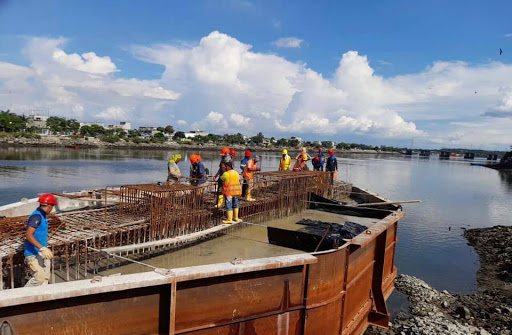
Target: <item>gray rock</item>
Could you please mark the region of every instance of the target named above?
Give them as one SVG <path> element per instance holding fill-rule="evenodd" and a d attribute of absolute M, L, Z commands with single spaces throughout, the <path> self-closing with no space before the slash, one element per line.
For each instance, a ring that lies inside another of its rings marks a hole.
<path fill-rule="evenodd" d="M 441 304 L 442 307 L 444 308 L 448 308 L 449 306 L 449 302 L 445 301 L 444 300 Z"/>

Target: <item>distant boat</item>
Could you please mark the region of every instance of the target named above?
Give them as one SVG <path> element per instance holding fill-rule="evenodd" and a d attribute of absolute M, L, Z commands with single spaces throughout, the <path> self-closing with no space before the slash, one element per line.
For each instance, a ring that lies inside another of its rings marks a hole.
<path fill-rule="evenodd" d="M 462 156 L 461 154 L 455 153 L 451 153 L 450 156 L 450 158 L 461 158 Z"/>
<path fill-rule="evenodd" d="M 77 145 L 65 145 L 65 148 L 76 150 L 80 149 L 79 148 L 79 146 Z"/>
<path fill-rule="evenodd" d="M 477 163 L 473 162 L 469 164 L 472 166 L 484 166 L 487 164 L 483 163 Z"/>

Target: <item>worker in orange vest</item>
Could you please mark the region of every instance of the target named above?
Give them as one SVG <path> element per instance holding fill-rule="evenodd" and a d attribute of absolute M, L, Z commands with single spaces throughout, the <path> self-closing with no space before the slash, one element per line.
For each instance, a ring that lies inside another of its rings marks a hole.
<path fill-rule="evenodd" d="M 247 201 L 255 201 L 255 200 L 251 195 L 252 191 L 254 188 L 254 172 L 259 171 L 261 171 L 261 168 L 257 167 L 256 163 L 260 160 L 258 155 L 254 157 L 251 157 L 247 162 L 246 166 L 243 173 L 244 181 L 247 185 L 246 198 Z"/>
<path fill-rule="evenodd" d="M 307 165 L 307 162 L 309 158 L 307 154 L 305 153 L 301 153 L 303 154 L 298 156 L 293 168 L 293 171 L 297 172 L 308 171 L 309 171 L 309 169 Z"/>
<path fill-rule="evenodd" d="M 289 157 L 287 149 L 283 149 L 282 156 L 282 157 L 280 160 L 279 169 L 277 170 L 282 171 L 287 171 L 290 169 L 292 161 L 290 155 Z"/>
<path fill-rule="evenodd" d="M 220 178 L 222 179 L 223 183 L 222 193 L 225 199 L 226 207 L 227 219 L 222 221 L 225 224 L 229 224 L 242 221 L 238 218 L 239 210 L 239 197 L 241 194 L 241 187 L 239 175 L 233 168 L 232 161 L 224 161 L 221 163 L 222 167 L 225 171 Z"/>

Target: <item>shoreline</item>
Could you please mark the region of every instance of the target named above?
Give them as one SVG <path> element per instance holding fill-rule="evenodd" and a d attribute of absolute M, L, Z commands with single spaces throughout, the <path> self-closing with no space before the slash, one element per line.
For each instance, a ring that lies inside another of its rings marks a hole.
<path fill-rule="evenodd" d="M 68 137 L 63 137 L 47 136 L 40 139 L 3 137 L 0 138 L 0 148 L 10 147 L 43 148 L 60 148 L 64 149 L 67 146 L 78 146 L 78 149 L 107 149 L 112 150 L 121 149 L 168 150 L 174 150 L 178 149 L 206 151 L 219 151 L 222 147 L 227 146 L 240 152 L 246 149 L 253 151 L 275 152 L 284 149 L 284 147 L 268 147 L 258 146 L 234 145 L 222 145 L 206 144 L 202 145 L 196 144 L 162 143 L 136 143 L 123 141 L 114 143 L 103 142 L 98 139 L 91 139 L 86 141 L 82 138 L 78 139 L 72 139 Z M 367 154 L 402 155 L 397 152 L 382 152 L 374 150 L 347 150 L 335 149 L 335 152 L 349 154 Z M 300 148 L 289 148 L 291 152 L 300 151 Z"/>
<path fill-rule="evenodd" d="M 405 295 L 410 304 L 407 312 L 401 312 L 394 316 L 389 329 L 385 330 L 370 326 L 365 334 L 369 335 L 398 334 L 404 335 L 415 334 L 476 334 L 480 335 L 493 334 L 508 335 L 512 334 L 512 226 L 494 226 L 496 227 L 471 229 L 465 231 L 464 236 L 468 241 L 468 245 L 473 246 L 479 257 L 480 265 L 477 275 L 478 292 L 467 295 L 452 294 L 445 290 L 441 292 L 433 288 L 421 279 L 411 276 L 400 274 L 395 281 L 397 291 Z"/>

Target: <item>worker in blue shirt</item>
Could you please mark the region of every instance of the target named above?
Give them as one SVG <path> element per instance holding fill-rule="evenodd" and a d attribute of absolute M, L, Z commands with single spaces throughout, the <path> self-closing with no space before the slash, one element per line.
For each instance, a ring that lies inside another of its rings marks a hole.
<path fill-rule="evenodd" d="M 57 204 L 56 198 L 51 194 L 42 194 L 38 200 L 40 205 L 29 217 L 27 221 L 26 234 L 26 240 L 24 249 L 25 263 L 32 272 L 32 278 L 27 282 L 25 286 L 34 286 L 47 285 L 50 279 L 50 261 L 53 257 L 53 253 L 48 248 L 48 221 L 47 216 Z"/>
<path fill-rule="evenodd" d="M 324 165 L 325 161 L 324 156 L 324 151 L 322 147 L 319 147 L 318 151 L 319 163 L 320 171 L 324 171 Z"/>
<path fill-rule="evenodd" d="M 244 158 L 241 161 L 240 166 L 242 173 L 245 171 L 245 166 L 246 168 L 247 163 L 251 158 L 252 153 L 251 152 L 248 148 L 245 152 Z M 242 197 L 246 197 L 246 193 L 248 188 L 247 180 L 246 182 L 245 178 L 244 178 L 242 186 Z"/>

